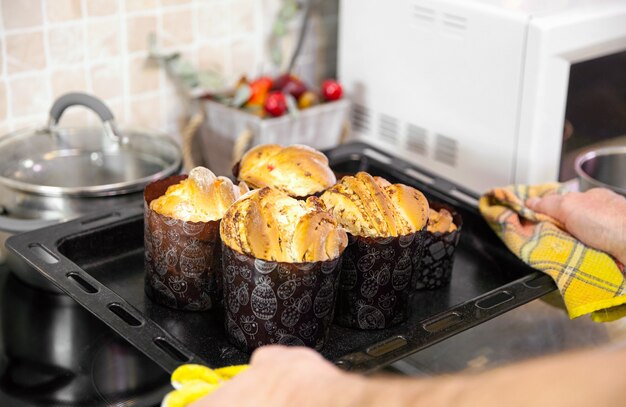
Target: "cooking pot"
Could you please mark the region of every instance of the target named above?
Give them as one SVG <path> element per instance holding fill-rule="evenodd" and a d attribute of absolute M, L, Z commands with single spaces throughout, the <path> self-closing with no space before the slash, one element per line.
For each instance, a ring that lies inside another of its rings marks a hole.
<path fill-rule="evenodd" d="M 177 144 L 166 135 L 136 128 L 121 129 L 117 127 L 112 113 L 104 103 L 95 97 L 81 93 L 69 93 L 56 100 L 51 108 L 47 125 L 41 128 L 34 128 L 17 131 L 0 138 L 0 231 L 5 237 L 10 234 L 28 231 L 77 217 L 95 211 L 111 210 L 125 204 L 142 203 L 142 192 L 145 185 L 155 180 L 178 172 L 182 164 L 181 151 Z M 102 121 L 102 126 L 94 128 L 62 128 L 57 125 L 65 109 L 76 105 L 84 106 L 94 111 Z M 7 261 L 12 270 L 24 281 L 37 287 L 59 292 L 52 284 L 24 263 L 9 255 Z"/>
<path fill-rule="evenodd" d="M 575 169 L 578 176 L 580 190 L 583 191 L 593 188 L 601 187 L 610 189 L 626 197 L 626 146 L 612 146 L 597 149 L 587 152 L 576 158 L 575 165 Z"/>

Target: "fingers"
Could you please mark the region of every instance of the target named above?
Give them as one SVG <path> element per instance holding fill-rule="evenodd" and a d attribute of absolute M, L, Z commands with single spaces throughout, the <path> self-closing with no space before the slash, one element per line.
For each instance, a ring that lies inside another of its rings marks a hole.
<path fill-rule="evenodd" d="M 563 222 L 562 205 L 564 197 L 563 195 L 550 195 L 542 198 L 537 197 L 531 198 L 526 201 L 526 206 L 531 209 L 537 212 L 543 213 L 554 218 Z"/>
<path fill-rule="evenodd" d="M 287 350 L 287 346 L 275 345 L 267 345 L 269 346 L 264 346 L 257 349 L 252 353 L 250 361 L 250 365 L 256 365 L 263 364 L 266 362 L 274 360 L 278 357 L 282 356 L 283 352 Z"/>
<path fill-rule="evenodd" d="M 324 359 L 317 352 L 309 348 L 303 347 L 292 347 L 277 345 L 269 345 L 258 348 L 252 355 L 250 363 L 252 366 L 259 365 L 276 363 L 276 361 L 286 359 L 291 361 L 298 360 L 302 360 L 315 361 Z"/>

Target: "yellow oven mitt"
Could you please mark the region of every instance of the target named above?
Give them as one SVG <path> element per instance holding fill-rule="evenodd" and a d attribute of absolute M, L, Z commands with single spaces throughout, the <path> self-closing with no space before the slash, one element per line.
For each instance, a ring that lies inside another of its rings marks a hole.
<path fill-rule="evenodd" d="M 179 366 L 172 374 L 171 383 L 175 390 L 167 394 L 163 400 L 161 407 L 184 407 L 200 398 L 209 394 L 218 389 L 221 385 L 248 368 L 248 365 L 229 366 L 217 369 L 212 369 L 202 365 L 190 364 Z"/>
<path fill-rule="evenodd" d="M 623 266 L 608 254 L 586 246 L 564 230 L 559 222 L 549 216 L 535 212 L 524 206 L 525 199 L 533 197 L 539 197 L 549 194 L 562 194 L 568 191 L 560 184 L 554 183 L 534 186 L 517 185 L 493 189 L 481 197 L 479 204 L 480 211 L 491 227 L 513 253 L 530 266 L 547 274 L 554 280 L 563 298 L 570 318 L 575 318 L 589 313 L 595 322 L 607 322 L 626 316 L 626 291 Z"/>

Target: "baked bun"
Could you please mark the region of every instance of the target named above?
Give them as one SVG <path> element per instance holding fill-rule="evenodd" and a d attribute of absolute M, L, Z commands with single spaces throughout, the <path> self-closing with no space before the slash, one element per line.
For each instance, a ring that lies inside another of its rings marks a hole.
<path fill-rule="evenodd" d="M 245 181 L 249 185 L 254 188 L 261 188 L 267 186 L 271 186 L 281 190 L 291 196 L 298 197 L 304 197 L 321 192 L 335 184 L 336 178 L 330 167 L 326 156 L 320 152 L 310 147 L 302 145 L 293 145 L 286 147 L 274 144 L 268 144 L 255 147 L 248 151 L 242 158 L 239 165 L 238 179 Z"/>
<path fill-rule="evenodd" d="M 339 223 L 353 235 L 367 237 L 392 237 L 410 234 L 421 230 L 427 225 L 429 209 L 428 202 L 424 195 L 418 190 L 402 184 L 392 184 L 380 177 L 372 177 L 369 173 L 360 172 L 353 176 L 348 176 L 341 179 L 337 184 L 326 191 L 321 197 L 326 207 L 332 211 Z"/>
<path fill-rule="evenodd" d="M 238 185 L 234 185 L 231 180 L 225 177 L 216 177 L 209 169 L 202 167 L 196 167 L 190 171 L 188 178 L 168 188 L 165 194 L 150 203 L 150 209 L 162 215 L 184 221 L 197 222 L 207 222 L 221 219 L 225 212 L 238 198 L 249 190 L 246 184 L 242 182 Z"/>
<path fill-rule="evenodd" d="M 266 187 L 248 193 L 229 208 L 223 217 L 220 227 L 220 234 L 223 242 L 233 250 L 264 260 L 295 263 L 332 260 L 340 256 L 347 245 L 347 234 L 337 223 L 331 213 L 327 211 L 319 198 L 311 197 L 304 201 L 293 198 L 278 190 L 270 187 Z"/>
<path fill-rule="evenodd" d="M 457 227 L 454 223 L 453 219 L 453 215 L 446 209 L 442 208 L 438 211 L 434 209 L 430 208 L 429 212 L 429 216 L 427 228 L 428 232 L 433 233 L 446 233 L 455 231 Z"/>

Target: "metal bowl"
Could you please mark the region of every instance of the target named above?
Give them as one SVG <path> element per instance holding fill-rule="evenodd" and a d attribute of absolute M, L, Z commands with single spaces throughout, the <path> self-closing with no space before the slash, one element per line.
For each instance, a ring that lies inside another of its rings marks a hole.
<path fill-rule="evenodd" d="M 581 191 L 599 187 L 610 189 L 626 197 L 626 146 L 613 146 L 598 149 L 587 152 L 578 156 L 575 162 L 575 169 L 579 179 Z"/>

